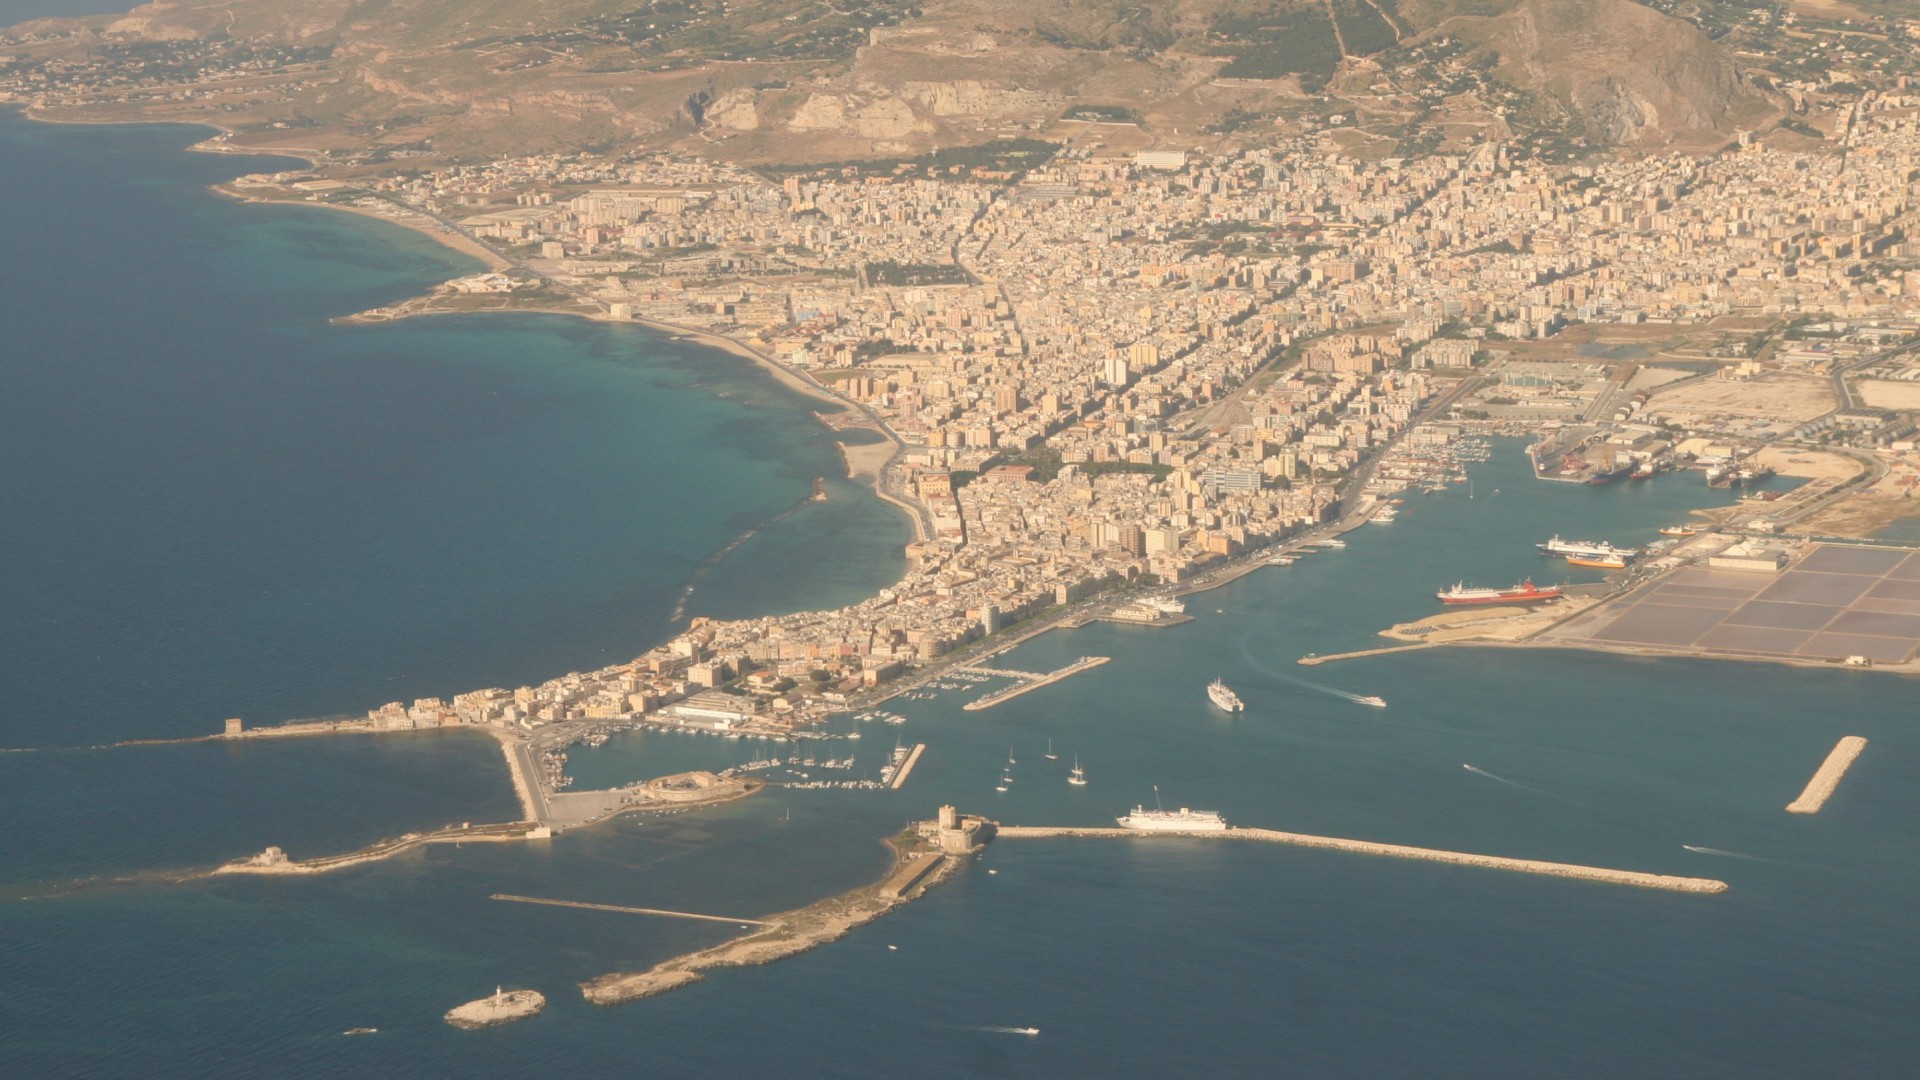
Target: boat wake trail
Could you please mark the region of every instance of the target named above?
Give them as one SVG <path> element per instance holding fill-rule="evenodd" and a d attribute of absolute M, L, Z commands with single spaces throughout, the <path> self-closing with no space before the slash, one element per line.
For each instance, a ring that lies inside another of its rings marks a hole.
<path fill-rule="evenodd" d="M 746 530 L 722 548 L 710 555 L 698 565 L 677 599 L 669 621 L 677 623 L 685 618 L 690 600 L 700 582 L 725 558 L 761 531 L 776 524 L 814 501 L 810 495 L 797 501 L 793 505 Z"/>
<path fill-rule="evenodd" d="M 984 1026 L 975 1029 L 984 1032 L 1020 1035 L 1031 1037 L 1040 1035 L 1040 1029 L 1032 1027 Z"/>
<path fill-rule="evenodd" d="M 1472 765 L 1463 763 L 1463 768 L 1468 771 L 1506 785 L 1544 795 L 1550 794 L 1532 786 L 1513 781 Z"/>
<path fill-rule="evenodd" d="M 1682 844 L 1683 849 L 1696 853 L 1754 861 L 1765 861 L 1770 862 L 1775 860 L 1761 856 L 1702 846 Z"/>
<path fill-rule="evenodd" d="M 1380 707 L 1384 707 L 1385 703 L 1381 698 L 1369 695 L 1360 695 L 1292 676 L 1269 670 L 1269 674 L 1285 682 L 1310 690 L 1359 704 Z"/>

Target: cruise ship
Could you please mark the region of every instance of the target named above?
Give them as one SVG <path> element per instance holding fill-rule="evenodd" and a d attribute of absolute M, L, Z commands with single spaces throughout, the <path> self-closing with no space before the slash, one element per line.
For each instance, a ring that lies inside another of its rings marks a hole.
<path fill-rule="evenodd" d="M 1464 582 L 1457 583 L 1453 588 L 1436 592 L 1437 599 L 1448 604 L 1479 604 L 1533 602 L 1557 598 L 1563 594 L 1559 586 L 1538 587 L 1529 579 L 1519 584 L 1505 589 L 1464 586 Z"/>
<path fill-rule="evenodd" d="M 1240 712 L 1244 710 L 1244 703 L 1225 683 L 1217 678 L 1207 686 L 1208 696 L 1217 707 L 1229 712 Z"/>
<path fill-rule="evenodd" d="M 1183 807 L 1176 811 L 1160 809 L 1149 810 L 1137 805 L 1130 814 L 1116 819 L 1117 824 L 1125 828 L 1144 831 L 1226 831 L 1230 827 L 1222 815 L 1216 811 L 1194 810 Z"/>
<path fill-rule="evenodd" d="M 1606 542 L 1584 541 L 1566 541 L 1556 535 L 1548 541 L 1535 546 L 1544 554 L 1558 556 L 1575 556 L 1585 558 L 1600 558 L 1617 557 L 1629 559 L 1640 554 L 1638 548 L 1620 548 Z"/>

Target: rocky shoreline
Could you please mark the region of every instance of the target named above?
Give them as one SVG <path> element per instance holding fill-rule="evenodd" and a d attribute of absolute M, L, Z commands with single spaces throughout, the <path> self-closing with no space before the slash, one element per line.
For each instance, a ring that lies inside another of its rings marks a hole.
<path fill-rule="evenodd" d="M 769 927 L 737 937 L 714 947 L 670 959 L 642 972 L 608 974 L 581 984 L 584 998 L 595 1005 L 612 1005 L 654 996 L 704 979 L 703 970 L 768 964 L 830 943 L 920 897 L 951 875 L 959 861 L 927 843 L 914 827 L 886 841 L 895 853 L 892 865 L 880 881 L 799 909 L 766 917 Z M 937 865 L 927 866 L 929 859 L 938 859 Z"/>

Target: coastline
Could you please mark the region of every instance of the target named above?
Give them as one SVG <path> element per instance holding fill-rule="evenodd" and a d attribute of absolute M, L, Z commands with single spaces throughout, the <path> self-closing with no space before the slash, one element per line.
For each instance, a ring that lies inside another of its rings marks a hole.
<path fill-rule="evenodd" d="M 764 965 L 831 943 L 921 897 L 953 874 L 959 860 L 928 846 L 920 839 L 916 825 L 883 841 L 894 853 L 888 869 L 877 881 L 794 910 L 764 917 L 760 922 L 770 924 L 715 946 L 665 960 L 642 972 L 610 973 L 580 984 L 583 997 L 593 1005 L 613 1005 L 657 995 L 705 979 L 701 972 L 716 968 Z"/>

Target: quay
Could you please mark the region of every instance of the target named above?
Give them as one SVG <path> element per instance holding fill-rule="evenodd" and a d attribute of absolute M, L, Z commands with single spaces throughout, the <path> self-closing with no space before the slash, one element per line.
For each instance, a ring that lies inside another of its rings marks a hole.
<path fill-rule="evenodd" d="M 534 897 L 506 894 L 492 894 L 489 898 L 496 901 L 501 901 L 620 913 L 667 917 L 723 923 L 733 925 L 746 925 L 765 926 L 774 925 L 764 920 L 745 918 L 735 918 L 670 910 Z"/>
<path fill-rule="evenodd" d="M 977 711 L 987 709 L 1024 694 L 1109 662 L 1109 657 L 1093 656 L 1082 658 L 1074 663 L 1047 674 L 1031 677 L 1026 681 L 982 697 L 963 706 L 964 711 Z M 994 672 L 998 674 L 1013 674 L 1009 672 Z"/>
<path fill-rule="evenodd" d="M 1352 852 L 1362 854 L 1440 862 L 1653 889 L 1714 895 L 1729 888 L 1723 881 L 1534 860 L 1503 857 L 1252 828 L 1233 828 L 1211 831 L 1144 831 L 1121 828 L 1070 828 L 999 826 L 995 831 L 995 839 L 1036 839 L 1078 837 L 1101 838 L 1147 838 L 1174 837 L 1257 841 Z"/>
<path fill-rule="evenodd" d="M 1817 813 L 1834 793 L 1844 776 L 1867 744 L 1867 739 L 1859 736 L 1847 736 L 1840 739 L 1798 798 L 1785 807 L 1788 813 L 1811 814 Z"/>
<path fill-rule="evenodd" d="M 889 785 L 889 790 L 899 790 L 904 784 L 926 748 L 926 743 L 917 743 L 895 773 Z"/>

